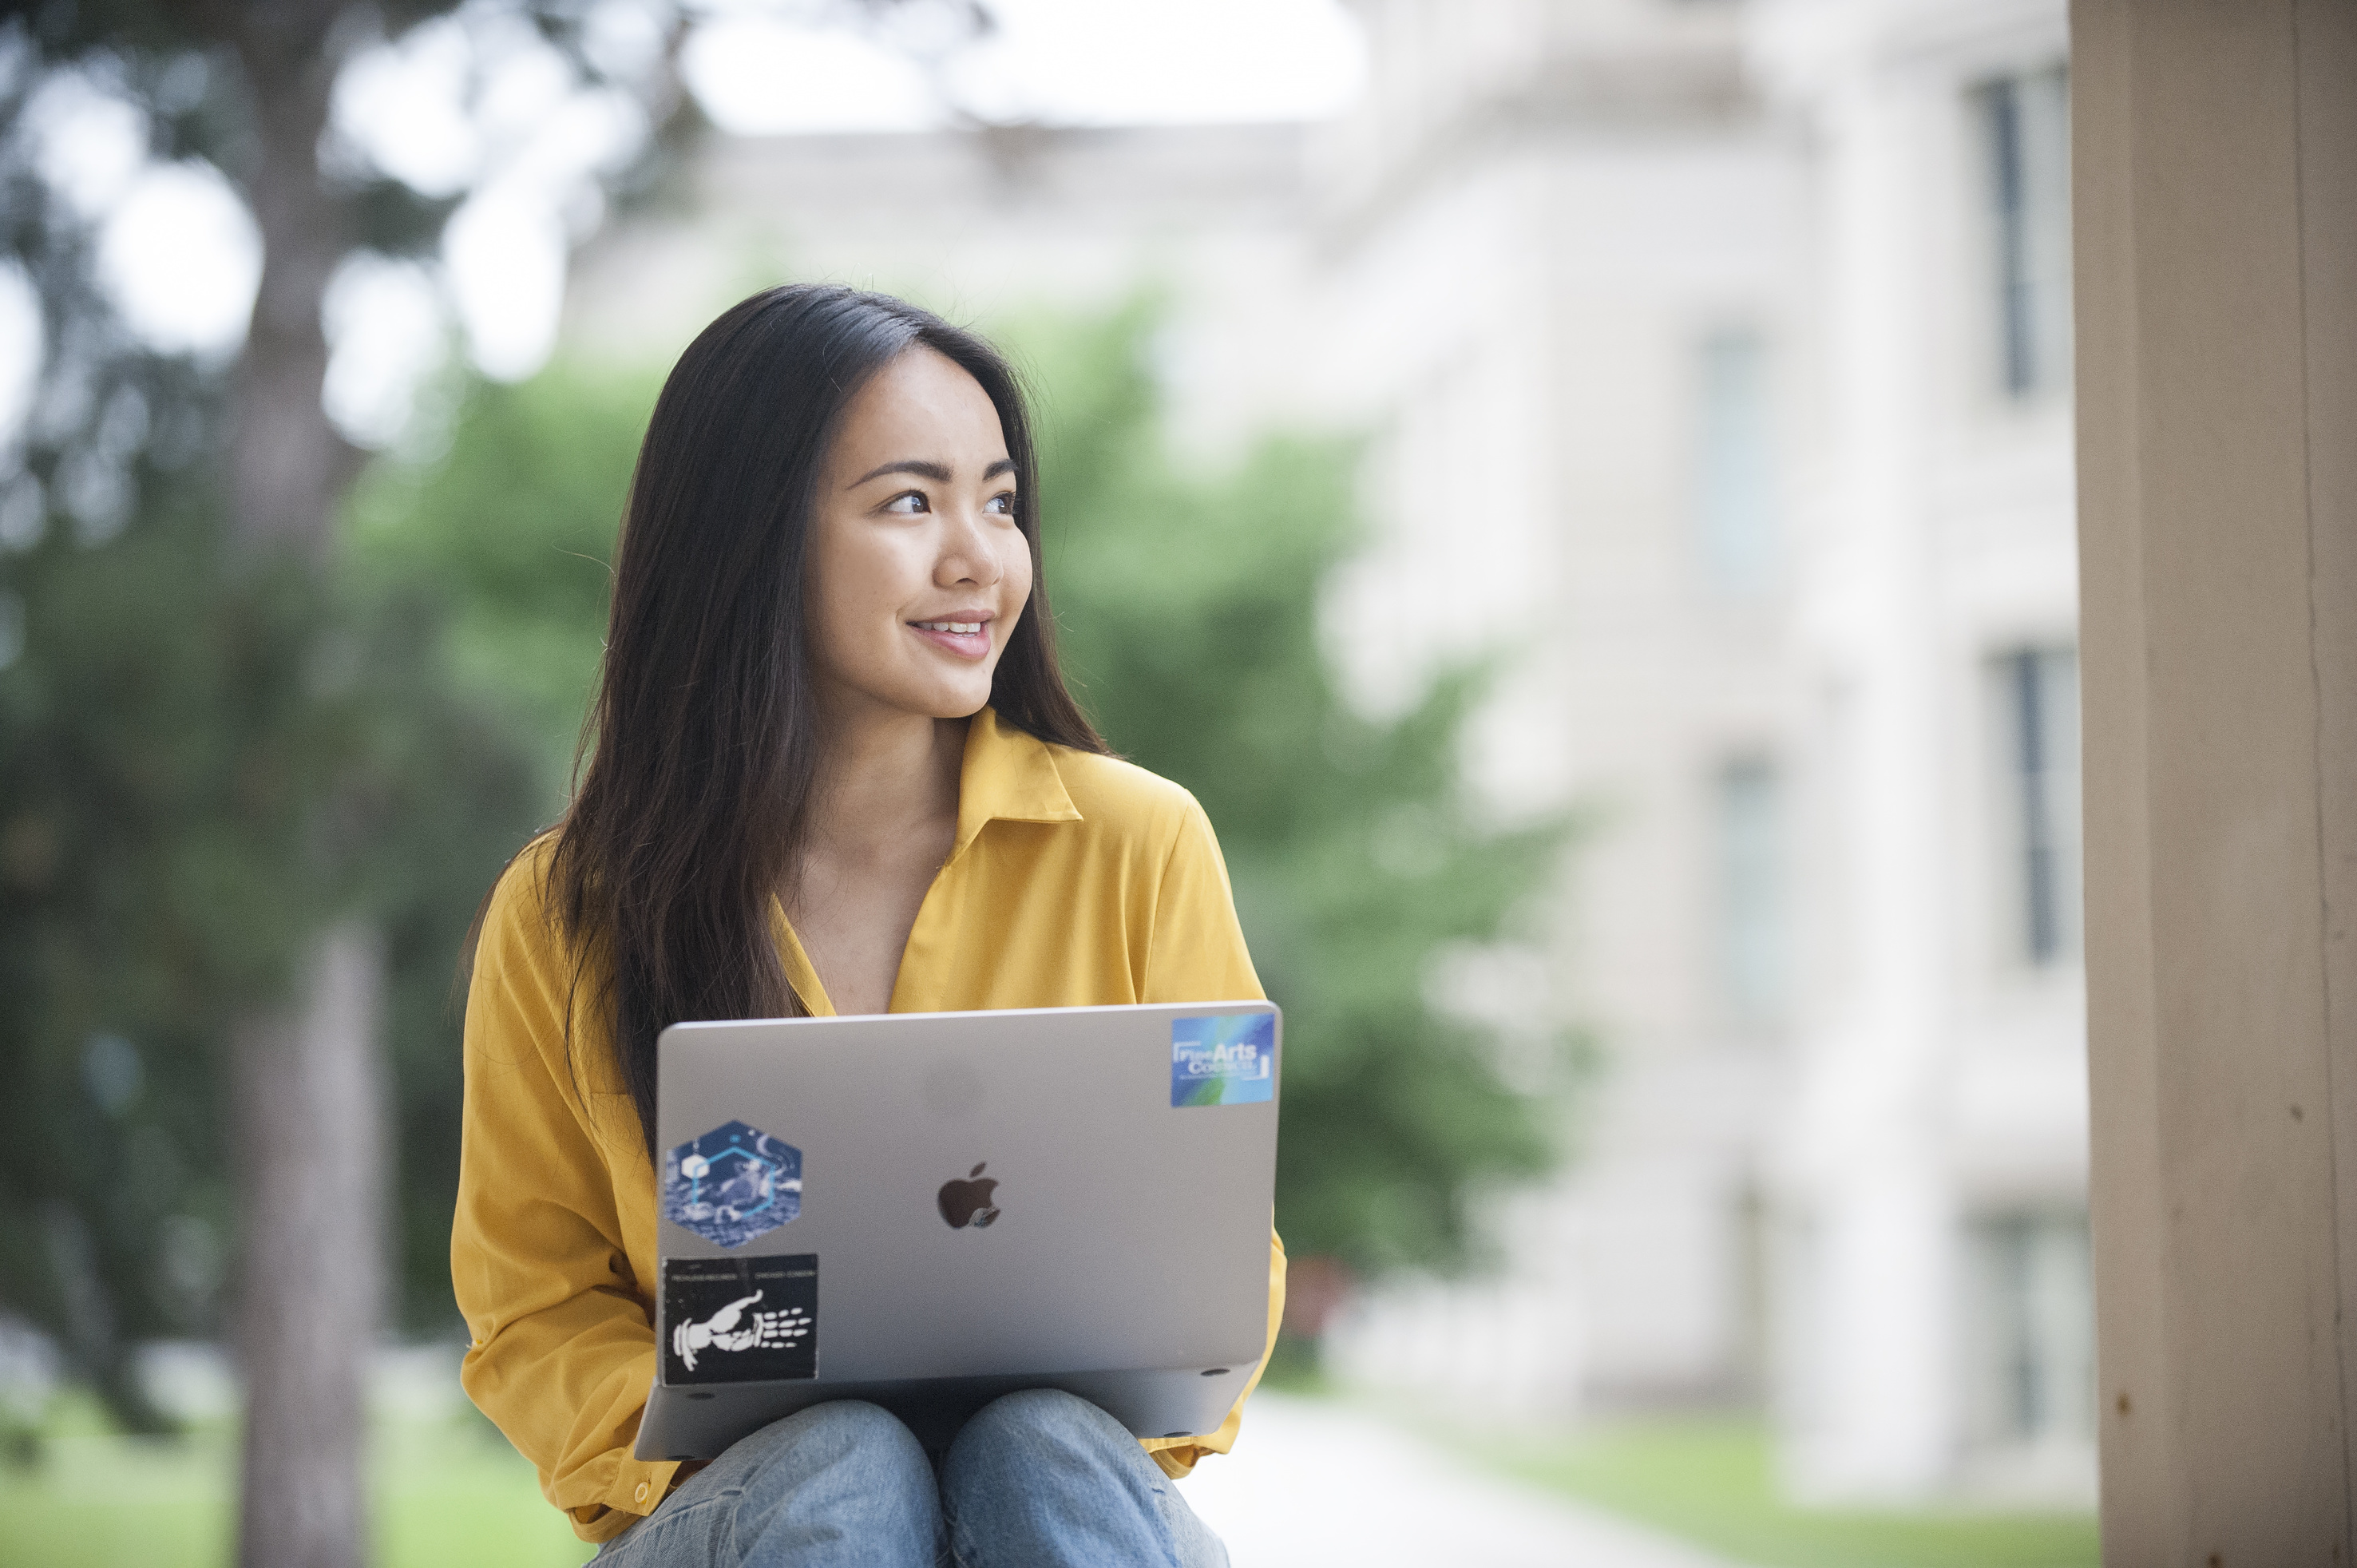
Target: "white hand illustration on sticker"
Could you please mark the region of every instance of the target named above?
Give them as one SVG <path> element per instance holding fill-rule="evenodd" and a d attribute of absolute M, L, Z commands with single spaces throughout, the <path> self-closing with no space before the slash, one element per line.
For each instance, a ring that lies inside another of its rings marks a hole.
<path fill-rule="evenodd" d="M 813 1321 L 807 1312 L 796 1306 L 779 1311 L 747 1314 L 744 1309 L 761 1299 L 764 1293 L 758 1291 L 725 1305 L 702 1323 L 685 1323 L 673 1326 L 672 1346 L 688 1371 L 695 1370 L 699 1350 L 736 1351 L 785 1348 L 808 1334 Z"/>

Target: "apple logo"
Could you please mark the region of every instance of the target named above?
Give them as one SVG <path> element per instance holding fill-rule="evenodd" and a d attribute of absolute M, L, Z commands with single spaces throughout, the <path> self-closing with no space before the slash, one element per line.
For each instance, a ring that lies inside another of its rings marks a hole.
<path fill-rule="evenodd" d="M 997 1219 L 1001 1210 L 991 1202 L 992 1193 L 998 1183 L 996 1178 L 979 1179 L 986 1165 L 985 1162 L 974 1165 L 967 1179 L 952 1179 L 941 1187 L 937 1199 L 940 1211 L 946 1223 L 953 1229 L 987 1227 Z"/>

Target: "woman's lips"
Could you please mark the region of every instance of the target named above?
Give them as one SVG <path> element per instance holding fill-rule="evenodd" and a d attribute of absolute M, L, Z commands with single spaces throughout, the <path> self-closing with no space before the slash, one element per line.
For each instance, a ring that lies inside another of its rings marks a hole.
<path fill-rule="evenodd" d="M 931 621 L 906 623 L 918 636 L 962 659 L 977 661 L 988 657 L 991 648 L 991 618 L 981 616 L 951 616 Z"/>

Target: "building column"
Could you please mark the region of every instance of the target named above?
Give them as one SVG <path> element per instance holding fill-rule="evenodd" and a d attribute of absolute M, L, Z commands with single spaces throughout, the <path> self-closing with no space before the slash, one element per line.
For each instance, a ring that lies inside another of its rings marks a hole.
<path fill-rule="evenodd" d="M 1790 1397 L 1781 1417 L 1783 1482 L 1796 1496 L 1818 1502 L 1903 1502 L 1936 1494 L 1953 1466 L 1954 1214 L 1941 1147 L 1940 1090 L 1954 1013 L 1948 907 L 1954 897 L 1944 787 L 1943 639 L 1934 590 L 1933 516 L 1926 484 L 1934 446 L 1927 379 L 1932 232 L 1920 166 L 1942 105 L 1879 72 L 1857 72 L 1820 102 L 1829 471 L 1840 478 L 1824 496 L 1801 574 L 1799 618 L 1827 698 L 1840 704 L 1828 770 L 1846 808 L 1832 827 L 1846 972 L 1803 1036 L 1800 1094 L 1777 1142 L 1783 1204 L 1798 1218 L 1796 1298 Z"/>
<path fill-rule="evenodd" d="M 2221 1567 L 2354 1561 L 2349 1435 L 2357 1299 L 2357 4 L 2350 0 L 2076 0 L 2072 18 L 2093 1226 L 2100 1345 L 2104 1533 L 2107 1563 Z"/>

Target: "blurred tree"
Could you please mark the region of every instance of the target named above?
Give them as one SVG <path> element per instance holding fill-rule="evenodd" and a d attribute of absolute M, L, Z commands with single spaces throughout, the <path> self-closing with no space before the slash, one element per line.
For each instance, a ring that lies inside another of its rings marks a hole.
<path fill-rule="evenodd" d="M 123 1359 L 129 1337 L 156 1326 L 153 1233 L 167 1219 L 155 1195 L 188 1187 L 174 1163 L 220 1168 L 202 1125 L 217 1113 L 233 1160 L 238 1262 L 233 1306 L 247 1398 L 238 1554 L 245 1563 L 344 1564 L 361 1559 L 361 1373 L 378 1318 L 384 1110 L 377 1042 L 387 963 L 433 941 L 394 908 L 467 833 L 431 832 L 410 856 L 385 853 L 413 819 L 493 808 L 518 775 L 446 699 L 399 672 L 441 669 L 335 583 L 335 521 L 361 457 L 323 413 L 323 301 L 336 270 L 354 253 L 431 248 L 455 199 L 419 196 L 329 130 L 329 105 L 342 68 L 387 37 L 453 11 L 467 27 L 517 18 L 578 80 L 634 94 L 660 132 L 685 123 L 670 63 L 688 15 L 674 0 L 94 0 L 0 10 L 0 166 L 9 251 L 39 295 L 47 352 L 37 404 L 0 519 L 0 542 L 21 552 L 0 581 L 0 646 L 16 702 L 0 808 L 16 993 L 0 1000 L 0 1042 L 33 1086 L 65 1093 L 76 1074 L 103 1118 L 127 1118 L 149 1073 L 174 1091 L 151 1119 L 42 1165 L 49 1124 L 1 1164 L 0 1271 L 11 1305 L 50 1326 L 127 1421 L 154 1423 Z M 127 331 L 96 279 L 93 221 L 45 179 L 26 109 L 63 81 L 120 104 L 146 128 L 151 157 L 209 164 L 238 190 L 260 231 L 261 278 L 242 349 L 231 371 L 152 353 Z M 599 29 L 625 10 L 651 20 L 662 48 L 618 73 Z M 980 25 L 977 0 L 845 0 L 855 9 L 924 8 Z M 85 1023 L 120 1019 L 145 1026 L 145 1047 L 103 1027 L 70 1045 Z M 392 762 L 423 757 L 449 763 L 453 778 L 420 780 Z M 221 1072 L 193 1069 L 207 1038 L 223 1041 Z"/>
<path fill-rule="evenodd" d="M 0 1100 L 0 1300 L 50 1331 L 70 1361 L 135 1429 L 159 1426 L 127 1359 L 134 1339 L 207 1326 L 231 1206 L 221 1172 L 213 1043 L 225 1022 L 216 998 L 253 959 L 176 921 L 168 888 L 202 879 L 225 858 L 199 849 L 176 869 L 160 851 L 197 812 L 188 803 L 227 784 L 218 748 L 235 742 L 201 727 L 217 712 L 190 696 L 217 679 L 212 660 L 188 656 L 207 581 L 186 541 L 204 521 L 162 494 L 220 435 L 218 379 L 143 350 L 95 285 L 93 234 L 32 166 L 25 110 L 42 72 L 19 35 L 0 98 L 0 220 L 7 250 L 38 293 L 48 356 L 13 471 L 0 488 L 0 1052 L 13 1091 Z M 242 826 L 270 837 L 279 812 L 253 796 Z"/>
<path fill-rule="evenodd" d="M 1161 400 L 1145 360 L 1156 314 L 1144 303 L 1108 317 L 1032 317 L 1009 331 L 1043 389 L 1044 500 L 1052 591 L 1069 671 L 1106 734 L 1132 759 L 1189 786 L 1217 824 L 1262 979 L 1286 1007 L 1287 1054 L 1277 1214 L 1314 1305 L 1321 1261 L 1360 1275 L 1466 1262 L 1476 1193 L 1546 1168 L 1575 1040 L 1541 1022 L 1516 1043 L 1436 1008 L 1426 993 L 1436 961 L 1458 946 L 1505 941 L 1555 875 L 1567 835 L 1560 819 L 1505 829 L 1484 824 L 1458 774 L 1463 721 L 1482 688 L 1479 669 L 1450 670 L 1403 716 L 1379 723 L 1345 705 L 1317 639 L 1319 586 L 1354 543 L 1352 454 L 1339 443 L 1264 440 L 1231 472 L 1205 478 L 1180 472 L 1165 450 Z M 355 494 L 352 536 L 363 560 L 450 603 L 462 680 L 539 736 L 544 778 L 562 777 L 594 677 L 614 531 L 657 378 L 560 366 L 519 387 L 477 387 L 461 405 L 447 456 L 430 465 L 379 465 Z M 1500 1063 L 1517 1047 L 1524 1069 L 1511 1082 Z"/>
<path fill-rule="evenodd" d="M 12 249 L 41 296 L 48 354 L 18 490 L 38 535 L 51 504 L 78 529 L 10 571 L 12 598 L 44 654 L 22 677 L 31 748 L 15 832 L 60 848 L 28 913 L 47 985 L 26 1000 L 26 1053 L 54 1059 L 81 1015 L 141 1011 L 110 992 L 162 973 L 182 983 L 184 1008 L 150 1036 L 151 1050 L 216 1035 L 220 1111 L 236 1198 L 235 1337 L 246 1391 L 238 1555 L 247 1564 L 356 1563 L 362 1554 L 360 1452 L 362 1367 L 379 1319 L 385 1122 L 379 1040 L 388 932 L 366 898 L 387 834 L 371 805 L 402 792 L 371 744 L 363 693 L 384 669 L 333 586 L 332 521 L 360 458 L 325 414 L 323 297 L 339 264 L 356 249 L 431 243 L 448 206 L 420 199 L 327 136 L 331 92 L 343 60 L 385 27 L 398 32 L 448 4 L 335 0 L 118 4 L 22 9 L 5 22 Z M 59 82 L 117 104 L 147 130 L 150 156 L 210 163 L 241 193 L 260 231 L 261 276 L 242 353 L 228 375 L 145 351 L 95 285 L 93 223 L 39 166 L 50 152 L 26 111 Z M 148 1282 L 100 1265 L 135 1252 L 141 1209 L 114 1190 L 161 1191 L 158 1158 L 113 1166 L 86 1155 L 79 1205 L 53 1193 L 40 1208 L 43 1244 L 13 1249 L 33 1284 L 20 1298 L 81 1352 L 122 1414 L 151 1422 L 121 1355 Z M 138 1047 L 104 1032 L 82 1048 L 86 1079 L 116 1111 Z M 137 587 L 178 550 L 177 597 L 139 606 L 154 623 L 120 624 L 113 578 Z M 528 9 L 555 52 L 594 79 L 579 8 Z M 70 606 L 124 639 L 78 649 L 64 619 Z M 62 853 L 70 825 L 106 849 L 77 864 Z M 382 727 L 421 742 L 435 726 L 415 713 Z M 70 585 L 94 574 L 111 586 L 74 607 Z M 88 709 L 54 703 L 79 684 L 100 700 Z M 436 789 L 410 800 L 458 804 Z"/>
<path fill-rule="evenodd" d="M 327 592 L 297 573 L 233 573 L 219 544 L 220 523 L 185 487 L 157 486 L 119 538 L 96 546 L 53 535 L 7 563 L 8 602 L 27 607 L 14 659 L 0 672 L 0 1058 L 19 1092 L 0 1100 L 0 1300 L 49 1331 L 127 1425 L 161 1431 L 129 1356 L 138 1340 L 215 1332 L 226 1249 L 234 1233 L 222 1066 L 239 1001 L 282 992 L 306 933 L 334 911 L 366 915 L 384 950 L 404 1253 L 445 1268 L 449 1204 L 435 1176 L 455 1161 L 456 1105 L 447 1019 L 450 959 L 480 894 L 481 867 L 505 854 L 541 803 L 533 757 L 500 718 L 451 691 L 430 650 L 441 633 L 431 602 L 340 582 Z M 404 1318 L 443 1328 L 452 1317 L 445 1271 L 438 1292 L 404 1294 Z M 339 873 L 323 881 L 311 860 L 326 839 Z"/>

